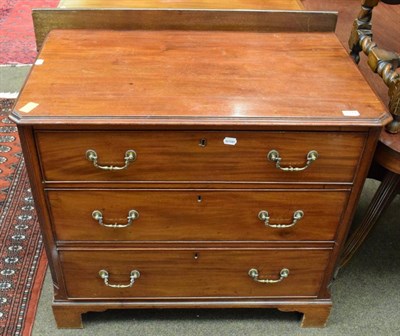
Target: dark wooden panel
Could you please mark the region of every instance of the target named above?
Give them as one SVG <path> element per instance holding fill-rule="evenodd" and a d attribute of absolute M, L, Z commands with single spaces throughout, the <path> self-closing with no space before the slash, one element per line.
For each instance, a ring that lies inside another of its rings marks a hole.
<path fill-rule="evenodd" d="M 203 181 L 215 181 L 298 182 L 347 182 L 352 181 L 365 140 L 365 134 L 359 133 L 313 132 L 240 132 L 231 131 L 211 132 L 170 132 L 166 131 L 142 132 L 37 132 L 37 138 L 45 179 L 52 181 Z M 118 171 L 105 171 L 95 167 L 84 156 L 88 149 L 95 150 L 98 155 L 99 164 L 120 166 L 124 166 L 124 155 L 127 150 L 134 150 L 137 154 L 136 160 L 129 165 L 127 169 Z M 303 167 L 307 161 L 306 156 L 309 151 L 316 150 L 319 155 L 318 159 L 303 171 L 288 172 L 277 169 L 275 163 L 268 160 L 266 155 L 272 150 L 277 150 L 282 158 L 281 166 Z M 223 140 L 228 137 L 236 139 L 236 145 L 226 145 Z M 206 139 L 207 143 L 205 147 L 199 146 L 200 139 Z"/>
<path fill-rule="evenodd" d="M 60 255 L 69 297 L 74 298 L 120 298 L 130 299 L 148 297 L 196 297 L 200 298 L 217 296 L 221 298 L 225 296 L 244 297 L 242 296 L 265 297 L 271 296 L 290 297 L 296 296 L 305 297 L 316 296 L 321 285 L 322 276 L 331 250 L 205 250 L 199 249 L 198 251 L 188 250 L 153 250 L 99 251 L 62 251 Z M 110 277 L 108 281 L 112 284 L 124 284 L 129 283 L 129 277 L 132 270 L 138 270 L 142 275 L 131 288 L 122 289 L 106 287 L 98 274 L 101 269 L 108 270 Z M 281 282 L 273 284 L 264 284 L 258 283 L 248 276 L 248 271 L 255 267 L 259 272 L 261 278 L 277 279 L 281 270 L 285 268 L 289 269 L 289 276 Z"/>
<path fill-rule="evenodd" d="M 329 191 L 296 191 L 292 190 L 266 191 L 257 190 L 249 191 L 220 191 L 200 190 L 196 191 L 112 190 L 92 191 L 78 190 L 53 190 L 48 192 L 55 231 L 58 240 L 103 241 L 222 241 L 265 241 L 269 240 L 280 241 L 311 241 L 334 240 L 337 226 L 341 218 L 341 213 L 348 196 L 347 192 Z M 126 224 L 129 211 L 136 210 L 140 215 L 130 226 L 123 228 L 107 228 L 91 217 L 94 210 L 101 211 L 105 223 Z M 267 210 L 270 216 L 270 224 L 292 224 L 294 211 L 302 210 L 305 216 L 291 228 L 274 228 L 266 226 L 258 217 L 260 210 Z"/>
<path fill-rule="evenodd" d="M 37 46 L 39 50 L 45 38 L 50 31 L 56 29 L 85 29 L 150 30 L 162 30 L 166 29 L 191 30 L 265 31 L 271 32 L 294 31 L 303 31 L 307 32 L 318 31 L 334 31 L 337 17 L 335 12 L 278 11 L 258 10 L 200 10 L 182 9 L 178 10 L 170 9 L 83 9 L 76 10 L 64 9 L 33 9 L 33 17 Z"/>
<path fill-rule="evenodd" d="M 113 9 L 146 8 L 152 8 L 159 9 L 163 8 L 176 9 L 181 9 L 185 8 L 190 9 L 251 9 L 274 10 L 301 10 L 303 7 L 300 0 L 221 0 L 217 1 L 213 0 L 140 0 L 116 0 L 112 1 L 106 0 L 61 0 L 57 8 L 82 9 L 96 9 L 109 8 Z"/>
<path fill-rule="evenodd" d="M 381 135 L 377 150 L 376 149 L 375 159 L 380 165 L 391 171 L 395 173 L 400 174 L 400 134 L 390 134 L 386 132 L 382 132 Z"/>

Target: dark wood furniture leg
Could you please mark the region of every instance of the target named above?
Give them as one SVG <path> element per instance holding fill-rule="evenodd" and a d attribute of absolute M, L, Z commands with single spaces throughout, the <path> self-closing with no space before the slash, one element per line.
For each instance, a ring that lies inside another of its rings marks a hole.
<path fill-rule="evenodd" d="M 52 310 L 53 308 L 53 313 L 56 321 L 57 327 L 58 328 L 83 328 L 82 319 L 82 313 L 83 313 L 81 309 L 74 309 L 69 306 L 61 306 L 53 305 Z"/>
<path fill-rule="evenodd" d="M 398 191 L 400 186 L 400 174 L 389 171 L 387 171 L 366 212 L 363 220 L 354 232 L 349 237 L 346 243 L 341 259 L 339 269 L 346 265 L 362 244 L 382 213 L 391 202 Z"/>
<path fill-rule="evenodd" d="M 331 308 L 330 306 L 325 306 L 321 307 L 315 307 L 303 310 L 303 317 L 301 323 L 301 327 L 306 328 L 318 328 L 325 327 L 330 314 Z"/>
<path fill-rule="evenodd" d="M 332 305 L 331 302 L 327 304 L 315 305 L 284 307 L 278 307 L 279 311 L 288 312 L 297 311 L 303 314 L 301 321 L 301 327 L 306 328 L 322 328 L 326 326 L 330 313 Z"/>

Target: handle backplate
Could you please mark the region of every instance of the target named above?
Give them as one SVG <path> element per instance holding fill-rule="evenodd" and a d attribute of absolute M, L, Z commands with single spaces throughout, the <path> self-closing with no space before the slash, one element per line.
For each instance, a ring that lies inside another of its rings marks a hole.
<path fill-rule="evenodd" d="M 313 150 L 309 151 L 306 157 L 307 161 L 303 167 L 297 167 L 289 166 L 285 167 L 281 166 L 281 163 L 282 159 L 280 156 L 279 152 L 276 150 L 271 150 L 267 155 L 268 160 L 274 162 L 277 169 L 279 169 L 283 171 L 291 172 L 298 171 L 302 171 L 306 169 L 315 161 L 316 161 L 319 155 L 317 151 Z"/>
<path fill-rule="evenodd" d="M 115 171 L 127 169 L 131 162 L 132 162 L 136 160 L 137 156 L 136 152 L 133 150 L 127 150 L 124 157 L 124 165 L 122 166 L 104 165 L 100 165 L 98 162 L 98 155 L 95 150 L 90 149 L 86 151 L 86 158 L 87 160 L 92 162 L 94 166 L 95 167 L 102 170 L 111 171 Z"/>
<path fill-rule="evenodd" d="M 263 221 L 266 226 L 273 228 L 288 228 L 292 227 L 296 225 L 298 221 L 304 217 L 304 212 L 301 210 L 296 210 L 293 214 L 292 222 L 289 224 L 272 224 L 269 222 L 270 220 L 269 212 L 265 210 L 261 210 L 258 215 L 258 218 L 262 221 Z"/>
<path fill-rule="evenodd" d="M 139 214 L 138 211 L 131 209 L 128 213 L 127 219 L 127 223 L 125 224 L 114 223 L 112 224 L 107 224 L 103 222 L 103 215 L 101 211 L 99 210 L 94 210 L 92 213 L 92 218 L 96 220 L 101 225 L 105 227 L 112 228 L 123 228 L 127 227 L 131 225 L 133 221 L 139 218 Z"/>
<path fill-rule="evenodd" d="M 289 269 L 285 268 L 281 269 L 280 273 L 279 274 L 279 278 L 277 279 L 259 279 L 259 272 L 257 269 L 253 268 L 248 271 L 248 275 L 255 281 L 260 283 L 269 284 L 278 283 L 282 281 L 289 276 Z"/>
<path fill-rule="evenodd" d="M 110 284 L 109 281 L 109 272 L 103 269 L 99 271 L 99 274 L 100 278 L 104 280 L 104 284 L 109 287 L 114 288 L 127 288 L 132 287 L 136 280 L 137 279 L 140 277 L 140 272 L 137 270 L 132 270 L 130 274 L 130 282 L 127 284 Z"/>

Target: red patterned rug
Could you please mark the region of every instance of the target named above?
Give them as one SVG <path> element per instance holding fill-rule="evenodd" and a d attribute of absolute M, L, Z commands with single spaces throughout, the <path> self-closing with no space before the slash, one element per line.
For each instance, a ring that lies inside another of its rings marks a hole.
<path fill-rule="evenodd" d="M 0 335 L 8 336 L 21 335 L 30 335 L 42 286 L 47 265 L 47 261 L 43 251 L 42 242 L 24 162 L 21 152 L 16 126 L 10 122 L 6 115 L 13 102 L 9 100 L 0 100 L 0 244 Z"/>
<path fill-rule="evenodd" d="M 0 64 L 16 64 L 14 63 L 31 64 L 34 62 L 37 53 L 34 32 L 33 23 L 31 13 L 32 8 L 50 8 L 57 7 L 59 0 L 0 0 L 0 7 Z"/>

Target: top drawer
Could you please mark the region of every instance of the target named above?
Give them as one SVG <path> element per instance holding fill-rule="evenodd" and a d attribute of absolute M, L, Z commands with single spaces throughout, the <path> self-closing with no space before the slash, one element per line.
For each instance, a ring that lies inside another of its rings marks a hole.
<path fill-rule="evenodd" d="M 351 182 L 364 146 L 365 135 L 358 133 L 322 132 L 275 132 L 201 131 L 102 131 L 52 132 L 40 131 L 36 135 L 45 181 L 119 181 L 176 182 L 191 181 L 197 182 L 208 181 L 217 182 L 240 181 L 275 182 Z M 293 167 L 306 169 L 298 171 L 285 171 L 277 167 L 277 157 L 281 168 Z M 125 153 L 129 150 L 134 151 L 134 160 L 130 160 Z M 313 151 L 317 152 L 315 161 L 306 156 Z M 126 167 L 119 170 L 108 170 L 112 167 Z M 91 155 L 87 154 L 88 150 L 92 150 Z M 274 155 L 267 155 L 273 150 Z"/>

